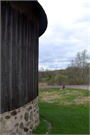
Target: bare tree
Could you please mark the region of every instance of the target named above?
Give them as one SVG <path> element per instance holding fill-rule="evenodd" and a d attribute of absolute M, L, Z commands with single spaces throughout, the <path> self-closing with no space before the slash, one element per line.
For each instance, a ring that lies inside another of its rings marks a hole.
<path fill-rule="evenodd" d="M 71 64 L 68 66 L 70 67 L 68 71 L 69 80 L 70 79 L 72 79 L 72 83 L 75 84 L 87 84 L 88 81 L 89 67 L 87 60 L 89 59 L 89 57 L 87 53 L 87 50 L 83 50 L 82 52 L 78 52 L 75 58 L 75 60 L 72 60 Z"/>

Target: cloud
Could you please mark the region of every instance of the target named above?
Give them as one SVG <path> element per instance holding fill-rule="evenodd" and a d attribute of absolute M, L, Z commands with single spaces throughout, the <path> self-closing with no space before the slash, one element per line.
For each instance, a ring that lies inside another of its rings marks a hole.
<path fill-rule="evenodd" d="M 87 6 L 88 5 L 87 3 L 89 2 L 77 1 L 67 1 L 57 0 L 57 2 L 48 0 L 50 1 L 46 2 L 48 1 L 39 0 L 41 4 L 45 10 L 48 17 L 48 26 L 46 32 L 40 37 L 39 42 L 39 68 L 43 66 L 46 70 L 46 68 L 55 69 L 56 67 L 59 68 L 66 68 L 71 61 L 73 59 L 74 59 L 77 53 L 89 48 L 88 45 L 89 41 L 88 32 L 89 34 L 88 25 L 88 10 L 89 10 Z M 90 53 L 90 51 L 87 52 Z"/>
<path fill-rule="evenodd" d="M 85 2 L 81 3 L 81 6 L 87 9 L 90 8 L 90 1 L 89 0 L 87 1 L 83 1 Z"/>
<path fill-rule="evenodd" d="M 89 20 L 90 22 L 89 17 L 89 15 L 87 14 L 82 16 L 78 19 L 77 20 L 76 22 L 79 23 L 86 22 L 87 24 Z"/>

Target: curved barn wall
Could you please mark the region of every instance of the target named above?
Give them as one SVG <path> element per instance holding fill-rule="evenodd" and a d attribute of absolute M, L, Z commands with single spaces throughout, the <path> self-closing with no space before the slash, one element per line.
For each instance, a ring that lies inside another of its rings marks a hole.
<path fill-rule="evenodd" d="M 18 11 L 14 10 L 9 4 L 9 3 L 2 5 L 1 16 L 1 32 L 2 30 L 1 37 L 1 81 L 2 87 L 1 96 L 1 100 L 2 106 L 1 113 L 15 109 L 22 106 L 22 105 L 26 104 L 34 99 L 38 96 L 38 50 L 38 20 L 34 22 L 33 21 L 28 19 L 27 17 L 28 16 L 23 13 L 22 14 Z"/>
<path fill-rule="evenodd" d="M 21 13 L 17 10 L 13 8 L 12 7 L 9 2 L 2 2 L 1 9 L 1 108 L 0 123 L 2 128 L 0 129 L 0 133 L 13 133 L 11 132 L 18 133 L 25 133 L 23 132 L 31 133 L 34 128 L 39 124 L 39 117 L 38 98 L 38 44 L 39 30 L 38 17 L 36 12 L 33 13 L 31 10 L 31 17 L 29 18 L 28 19 L 27 14 Z M 32 19 L 34 15 L 35 21 Z M 14 130 L 12 130 L 14 126 L 15 127 Z M 32 11 L 34 7 L 32 6 Z M 11 126 L 12 124 L 12 128 L 10 128 Z"/>

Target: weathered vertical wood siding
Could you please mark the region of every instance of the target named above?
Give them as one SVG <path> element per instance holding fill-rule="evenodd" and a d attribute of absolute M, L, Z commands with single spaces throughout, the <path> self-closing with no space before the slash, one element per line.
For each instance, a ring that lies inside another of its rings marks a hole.
<path fill-rule="evenodd" d="M 1 113 L 15 109 L 24 105 L 36 98 L 38 94 L 38 32 L 39 28 L 38 23 L 38 18 L 35 22 L 29 19 L 28 18 L 26 14 L 22 13 L 22 14 L 17 10 L 13 9 L 10 5 L 10 4 L 5 2 L 1 7 Z"/>

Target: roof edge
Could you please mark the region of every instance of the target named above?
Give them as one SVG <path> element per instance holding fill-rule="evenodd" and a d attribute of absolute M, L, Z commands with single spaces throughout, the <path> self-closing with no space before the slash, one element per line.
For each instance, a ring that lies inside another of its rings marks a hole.
<path fill-rule="evenodd" d="M 47 18 L 47 16 L 43 8 L 38 1 L 34 1 L 36 6 L 38 10 L 39 20 L 39 37 L 42 36 L 45 31 L 46 31 L 48 23 Z"/>

